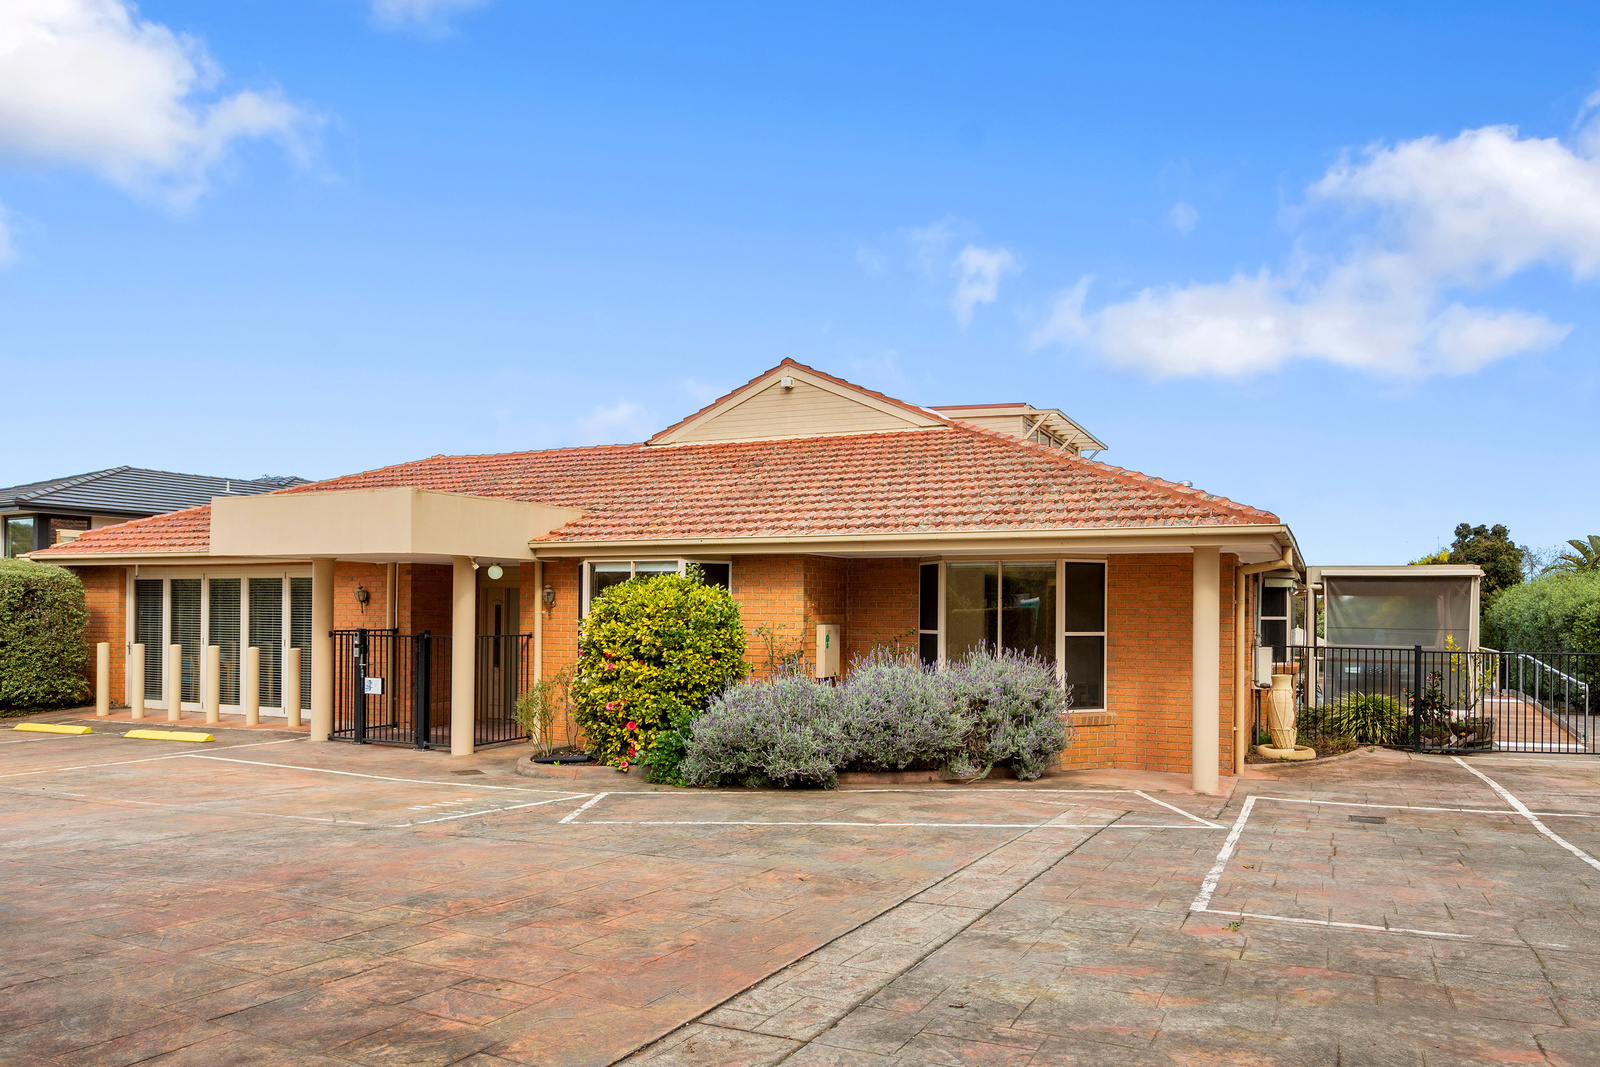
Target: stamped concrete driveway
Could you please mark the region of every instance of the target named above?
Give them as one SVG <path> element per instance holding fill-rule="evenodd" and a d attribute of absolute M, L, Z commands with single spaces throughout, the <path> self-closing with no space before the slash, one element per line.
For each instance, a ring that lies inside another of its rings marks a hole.
<path fill-rule="evenodd" d="M 1600 778 L 1591 762 L 1414 759 L 1387 753 L 1240 782 L 1231 799 L 1192 796 L 1159 776 L 1073 773 L 1034 784 L 821 793 L 722 793 L 651 789 L 629 776 L 554 783 L 514 776 L 514 749 L 460 759 L 396 749 L 309 744 L 277 734 L 223 728 L 210 746 L 129 740 L 104 723 L 88 737 L 4 737 L 1 745 L 0 1062 L 26 1064 L 230 1064 L 987 1063 L 1293 1063 L 1600 1062 L 1593 913 Z"/>

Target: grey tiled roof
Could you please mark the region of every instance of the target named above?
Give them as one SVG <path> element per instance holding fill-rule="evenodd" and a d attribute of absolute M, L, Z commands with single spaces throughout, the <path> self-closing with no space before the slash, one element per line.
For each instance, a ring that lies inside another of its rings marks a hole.
<path fill-rule="evenodd" d="M 0 510 L 67 510 L 90 514 L 143 516 L 160 514 L 209 503 L 213 497 L 229 495 L 255 495 L 303 483 L 304 479 L 288 476 L 237 479 L 176 473 L 125 466 L 0 489 Z"/>

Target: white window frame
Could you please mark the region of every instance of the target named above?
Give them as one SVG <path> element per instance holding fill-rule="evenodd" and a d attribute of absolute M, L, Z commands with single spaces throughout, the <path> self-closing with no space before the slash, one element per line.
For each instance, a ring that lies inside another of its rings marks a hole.
<path fill-rule="evenodd" d="M 133 640 L 136 633 L 136 601 L 134 580 L 162 580 L 161 698 L 146 698 L 145 707 L 155 710 L 166 710 L 165 675 L 168 668 L 167 658 L 172 640 L 172 579 L 201 579 L 200 624 L 200 702 L 181 701 L 181 711 L 201 711 L 208 681 L 206 647 L 211 643 L 209 603 L 210 578 L 241 578 L 240 607 L 240 641 L 241 701 L 243 694 L 243 663 L 249 639 L 249 578 L 281 578 L 283 582 L 281 646 L 286 653 L 292 639 L 292 597 L 290 593 L 290 578 L 312 578 L 311 567 L 270 568 L 246 567 L 178 567 L 142 568 L 135 566 L 127 569 L 125 631 L 125 664 L 131 661 Z M 125 701 L 131 704 L 133 696 L 131 671 L 125 669 Z M 284 708 L 262 705 L 261 714 L 276 716 L 285 715 Z M 222 704 L 220 709 L 239 713 L 241 704 Z"/>
<path fill-rule="evenodd" d="M 629 580 L 638 576 L 637 567 L 639 563 L 664 562 L 674 562 L 677 566 L 676 573 L 681 576 L 686 574 L 689 565 L 710 563 L 725 564 L 729 567 L 729 590 L 731 594 L 733 578 L 733 562 L 731 558 L 700 557 L 647 556 L 636 558 L 619 559 L 599 558 L 582 560 L 580 568 L 580 619 L 586 617 L 590 609 L 593 569 L 595 564 L 629 564 Z"/>

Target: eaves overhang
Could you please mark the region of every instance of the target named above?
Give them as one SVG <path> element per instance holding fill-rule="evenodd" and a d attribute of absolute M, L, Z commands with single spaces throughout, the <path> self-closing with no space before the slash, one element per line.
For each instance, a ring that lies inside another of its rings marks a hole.
<path fill-rule="evenodd" d="M 725 537 L 535 540 L 529 546 L 537 560 L 580 557 L 645 558 L 650 555 L 709 555 L 804 554 L 878 556 L 913 556 L 1040 552 L 1127 553 L 1185 552 L 1197 546 L 1211 546 L 1237 554 L 1245 564 L 1280 559 L 1287 547 L 1298 563 L 1299 552 L 1288 526 L 1281 524 L 1216 525 L 931 532 L 923 533 L 837 534 Z"/>

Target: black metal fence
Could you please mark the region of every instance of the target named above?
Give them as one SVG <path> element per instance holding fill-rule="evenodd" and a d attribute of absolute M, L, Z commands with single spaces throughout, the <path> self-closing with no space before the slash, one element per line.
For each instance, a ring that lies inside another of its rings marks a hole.
<path fill-rule="evenodd" d="M 331 632 L 334 646 L 334 693 L 333 738 L 352 742 L 401 745 L 422 749 L 449 749 L 451 745 L 452 638 L 448 635 L 400 634 L 392 630 L 359 629 Z M 481 746 L 525 739 L 526 734 L 517 724 L 514 711 L 517 700 L 532 682 L 531 634 L 476 637 L 475 650 L 477 673 L 474 714 L 474 745 Z"/>
<path fill-rule="evenodd" d="M 1420 648 L 1289 647 L 1285 662 L 1274 669 L 1291 675 L 1301 743 L 1314 744 L 1335 739 L 1435 751 L 1471 751 L 1600 752 L 1595 716 L 1600 713 L 1600 655 L 1569 653 L 1511 653 L 1488 649 L 1435 651 Z M 1265 690 L 1256 690 L 1256 736 L 1266 732 Z"/>

